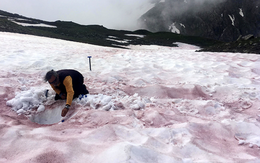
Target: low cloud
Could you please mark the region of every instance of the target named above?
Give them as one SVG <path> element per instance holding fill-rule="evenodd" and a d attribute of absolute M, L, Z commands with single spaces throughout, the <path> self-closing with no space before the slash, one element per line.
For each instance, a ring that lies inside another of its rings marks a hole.
<path fill-rule="evenodd" d="M 48 0 L 23 0 L 23 3 L 19 0 L 1 0 L 1 9 L 8 12 L 15 13 L 28 17 L 50 21 L 62 20 L 67 21 L 72 21 L 81 24 L 87 25 L 91 24 L 95 24 L 102 25 L 108 28 L 119 29 L 133 30 L 138 29 L 138 25 L 137 21 L 139 17 L 147 11 L 154 6 L 154 0 L 103 0 L 97 0 L 99 1 L 91 0 L 73 0 L 75 1 L 67 0 L 54 0 L 56 1 Z"/>
<path fill-rule="evenodd" d="M 199 8 L 200 4 L 207 3 L 220 3 L 226 0 L 97 0 L 99 1 L 91 0 L 54 0 L 23 0 L 21 3 L 21 0 L 1 0 L 1 7 L 0 9 L 8 12 L 15 13 L 28 17 L 49 21 L 54 21 L 58 20 L 67 21 L 72 21 L 80 24 L 87 25 L 97 24 L 98 25 L 102 25 L 108 28 L 115 29 L 135 30 L 140 28 L 138 21 L 139 18 L 156 4 L 160 2 L 165 2 L 166 5 L 168 2 L 175 5 L 168 5 L 167 4 L 164 12 L 173 11 L 180 14 L 186 11 L 191 9 L 191 7 L 197 6 L 198 8 L 192 10 L 206 10 L 207 8 L 203 7 Z M 183 4 L 184 1 L 191 5 L 176 5 L 177 4 Z"/>

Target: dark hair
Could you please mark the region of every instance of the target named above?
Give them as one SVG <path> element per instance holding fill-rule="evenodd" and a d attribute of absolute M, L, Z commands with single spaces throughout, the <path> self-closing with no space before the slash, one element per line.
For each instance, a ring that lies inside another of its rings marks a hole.
<path fill-rule="evenodd" d="M 57 72 L 52 69 L 53 70 L 48 71 L 45 76 L 44 78 L 45 82 L 46 82 L 51 79 L 52 75 L 53 76 L 57 77 L 58 76 Z"/>

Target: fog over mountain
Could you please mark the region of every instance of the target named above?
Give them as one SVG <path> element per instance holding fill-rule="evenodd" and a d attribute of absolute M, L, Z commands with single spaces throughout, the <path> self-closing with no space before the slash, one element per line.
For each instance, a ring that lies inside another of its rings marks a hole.
<path fill-rule="evenodd" d="M 75 1 L 67 0 L 57 0 L 53 1 L 39 0 L 23 0 L 22 2 L 19 0 L 1 0 L 1 5 L 0 9 L 8 12 L 15 13 L 28 17 L 49 21 L 54 21 L 58 20 L 67 21 L 72 21 L 81 24 L 88 25 L 93 24 L 102 25 L 108 28 L 118 29 L 135 30 L 139 28 L 137 25 L 137 21 L 139 17 L 153 7 L 156 1 L 152 0 L 101 0 L 96 1 L 92 0 L 73 0 Z"/>
<path fill-rule="evenodd" d="M 154 32 L 161 31 L 173 31 L 171 32 L 187 35 L 200 36 L 225 41 L 233 41 L 237 39 L 241 36 L 244 36 L 250 34 L 254 35 L 256 37 L 260 36 L 260 9 L 259 11 L 260 1 L 258 0 L 248 0 L 246 1 L 240 0 L 175 0 L 167 0 L 159 2 L 151 9 L 143 15 L 140 19 L 140 23 L 142 27 L 149 30 Z"/>

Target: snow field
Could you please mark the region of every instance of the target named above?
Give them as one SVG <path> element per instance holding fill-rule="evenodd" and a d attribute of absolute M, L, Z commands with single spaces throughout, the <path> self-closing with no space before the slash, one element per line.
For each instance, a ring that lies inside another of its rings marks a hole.
<path fill-rule="evenodd" d="M 48 162 L 72 162 L 76 161 L 81 162 L 123 162 L 183 162 L 187 163 L 200 162 L 259 162 L 260 133 L 259 126 L 260 117 L 259 88 L 260 57 L 254 54 L 195 52 L 199 47 L 178 43 L 179 47 L 141 46 L 129 46 L 129 49 L 115 49 L 59 40 L 32 36 L 7 33 L 0 33 L 0 50 L 1 58 L 0 89 L 1 105 L 0 122 L 2 126 L 1 135 L 0 162 L 36 162 L 40 160 Z M 74 99 L 70 112 L 75 114 L 68 120 L 63 123 L 59 123 L 61 119 L 60 113 L 65 103 L 64 101 L 53 101 L 54 93 L 48 84 L 43 81 L 43 77 L 48 70 L 57 69 L 72 68 L 81 72 L 85 78 L 85 82 L 91 94 L 80 100 Z M 88 56 L 92 56 L 92 71 L 89 71 Z M 49 88 L 49 95 L 46 99 L 45 92 Z"/>

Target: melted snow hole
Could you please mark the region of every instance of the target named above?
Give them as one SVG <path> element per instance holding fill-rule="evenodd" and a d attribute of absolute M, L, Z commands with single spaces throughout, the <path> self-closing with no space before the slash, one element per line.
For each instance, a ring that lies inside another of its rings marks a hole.
<path fill-rule="evenodd" d="M 29 119 L 33 122 L 40 124 L 53 124 L 57 123 L 61 121 L 63 117 L 61 117 L 61 112 L 63 108 L 62 106 L 58 107 L 57 107 L 53 109 L 45 109 L 44 111 L 36 113 L 37 114 L 33 114 L 29 116 Z"/>
<path fill-rule="evenodd" d="M 36 88 L 34 87 L 30 88 L 24 87 L 22 91 L 17 93 L 15 97 L 11 99 L 6 102 L 6 105 L 12 107 L 13 112 L 14 111 L 19 115 L 24 115 L 27 117 L 33 122 L 40 124 L 52 124 L 60 122 L 62 118 L 61 116 L 61 112 L 63 108 L 64 104 L 64 102 L 55 102 L 54 100 L 55 92 L 53 91 L 49 93 L 48 89 L 44 88 Z M 48 93 L 47 95 L 45 94 Z"/>

